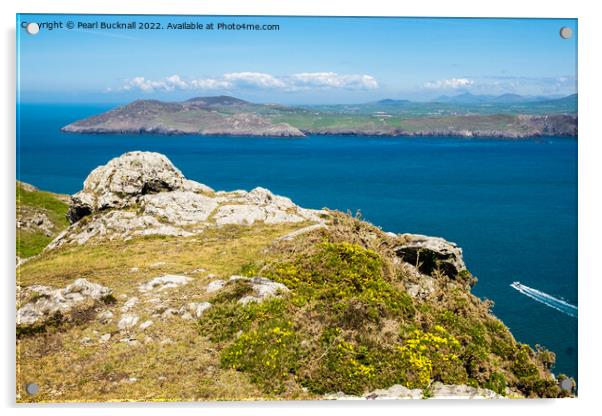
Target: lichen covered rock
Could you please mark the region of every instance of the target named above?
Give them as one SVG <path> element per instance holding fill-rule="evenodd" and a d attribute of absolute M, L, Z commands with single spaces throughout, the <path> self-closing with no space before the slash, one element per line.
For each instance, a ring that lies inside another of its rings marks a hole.
<path fill-rule="evenodd" d="M 244 282 L 250 285 L 253 294 L 246 295 L 240 298 L 237 302 L 244 305 L 250 302 L 261 302 L 266 299 L 275 296 L 279 293 L 284 293 L 290 291 L 284 284 L 276 282 L 264 277 L 250 277 L 234 275 L 230 277 L 229 282 Z"/>
<path fill-rule="evenodd" d="M 183 190 L 185 179 L 182 174 L 165 156 L 158 153 L 144 152 L 130 152 L 112 160 L 108 163 L 93 170 L 85 180 L 83 190 L 72 196 L 72 201 L 68 215 L 71 222 L 75 222 L 81 218 L 94 212 L 112 208 L 122 208 L 128 205 L 130 199 L 141 195 L 152 194 L 166 191 Z"/>
<path fill-rule="evenodd" d="M 504 397 L 488 389 L 472 387 L 465 385 L 447 385 L 436 381 L 429 390 L 424 389 L 409 389 L 401 385 L 394 385 L 388 388 L 382 389 L 377 389 L 361 396 L 349 395 L 342 392 L 333 393 L 325 395 L 323 399 L 330 400 L 393 400 L 416 399 L 430 398 L 435 399 L 503 399 Z"/>
<path fill-rule="evenodd" d="M 72 196 L 67 216 L 72 225 L 48 245 L 47 249 L 53 249 L 66 244 L 84 244 L 91 240 L 128 239 L 139 236 L 159 235 L 184 237 L 202 233 L 208 227 L 219 227 L 229 225 L 242 225 L 249 226 L 259 222 L 269 224 L 312 222 L 321 223 L 324 212 L 301 208 L 296 205 L 288 198 L 276 195 L 264 188 L 256 188 L 252 191 L 214 192 L 210 187 L 188 179 L 163 155 L 150 152 L 131 152 L 111 160 L 107 164 L 94 169 L 87 178 L 81 191 Z"/>
<path fill-rule="evenodd" d="M 73 283 L 62 289 L 54 289 L 44 286 L 31 286 L 28 291 L 33 298 L 28 302 L 17 310 L 17 329 L 24 329 L 38 327 L 42 327 L 51 320 L 60 320 L 65 319 L 67 315 L 75 311 L 80 308 L 88 307 L 96 303 L 108 300 L 112 293 L 112 290 L 101 285 L 90 282 L 82 278 L 74 281 Z"/>
<path fill-rule="evenodd" d="M 139 292 L 162 291 L 167 289 L 174 288 L 184 285 L 190 282 L 192 279 L 186 276 L 178 275 L 166 275 L 157 277 L 139 286 Z"/>

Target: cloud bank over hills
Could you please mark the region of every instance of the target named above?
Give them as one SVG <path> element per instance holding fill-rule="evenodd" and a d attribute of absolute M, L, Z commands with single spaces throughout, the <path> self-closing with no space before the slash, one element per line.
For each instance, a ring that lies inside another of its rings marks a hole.
<path fill-rule="evenodd" d="M 127 80 L 120 86 L 116 88 L 109 88 L 108 91 L 135 91 L 152 92 L 157 91 L 166 92 L 178 90 L 225 90 L 229 91 L 239 89 L 262 89 L 290 91 L 317 89 L 371 90 L 379 88 L 379 84 L 375 77 L 365 74 L 341 74 L 334 72 L 302 72 L 284 76 L 280 76 L 259 72 L 234 72 L 215 77 L 210 77 L 186 79 L 177 74 L 156 80 L 151 79 L 141 76 L 137 76 Z"/>
<path fill-rule="evenodd" d="M 188 77 L 177 74 L 156 78 L 139 75 L 124 80 L 118 85 L 105 88 L 106 93 L 134 93 L 154 94 L 166 98 L 174 93 L 194 92 L 246 96 L 262 101 L 261 96 L 252 96 L 259 94 L 273 95 L 277 94 L 300 98 L 302 103 L 309 94 L 326 94 L 336 92 L 351 94 L 365 94 L 358 96 L 360 101 L 369 101 L 371 96 L 376 99 L 389 96 L 411 99 L 415 101 L 433 101 L 442 96 L 497 96 L 501 95 L 510 96 L 518 95 L 533 98 L 557 98 L 576 93 L 577 79 L 573 76 L 538 77 L 506 76 L 474 77 L 462 76 L 431 80 L 403 90 L 395 90 L 385 81 L 379 80 L 376 75 L 356 73 L 340 73 L 332 71 L 310 72 L 297 72 L 286 75 L 276 75 L 265 72 L 243 71 L 225 73 L 216 76 Z"/>

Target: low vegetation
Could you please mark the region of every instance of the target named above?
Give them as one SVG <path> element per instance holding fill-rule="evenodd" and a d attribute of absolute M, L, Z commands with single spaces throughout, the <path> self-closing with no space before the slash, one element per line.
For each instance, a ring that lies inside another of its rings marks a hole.
<path fill-rule="evenodd" d="M 113 289 L 114 302 L 100 307 L 116 315 L 110 323 L 92 319 L 85 322 L 51 326 L 38 333 L 21 335 L 18 340 L 17 376 L 19 401 L 103 401 L 108 400 L 163 401 L 272 399 L 315 399 L 327 393 L 340 392 L 359 395 L 396 384 L 422 389 L 427 396 L 431 383 L 464 384 L 487 388 L 505 396 L 556 397 L 563 395 L 550 372 L 555 355 L 541 347 L 535 350 L 516 341 L 506 327 L 489 312 L 491 304 L 470 294 L 471 275 L 465 272 L 453 278 L 436 269 L 431 273 L 436 285 L 426 297 L 411 297 L 406 287 L 415 277 L 395 259 L 395 238 L 353 216 L 333 212 L 329 226 L 289 239 L 280 238 L 307 224 L 209 227 L 204 233 L 190 237 L 140 237 L 78 246 L 66 245 L 31 260 L 18 268 L 18 283 L 24 287 L 35 284 L 62 287 L 81 277 Z M 140 294 L 139 285 L 163 274 L 181 274 L 192 277 L 189 284 L 156 294 L 165 307 L 176 309 L 190 302 L 209 302 L 213 305 L 196 320 L 159 316 L 152 313 L 154 298 Z M 206 286 L 217 279 L 227 280 L 232 275 L 263 276 L 285 285 L 290 290 L 260 302 L 239 303 L 239 299 L 253 291 L 248 280 L 229 282 L 223 289 L 207 293 Z M 144 321 L 152 321 L 152 325 L 132 337 L 117 328 L 117 320 L 133 297 L 141 299 L 130 308 Z M 40 394 L 28 397 L 22 389 L 29 381 L 40 384 Z"/>
<path fill-rule="evenodd" d="M 553 354 L 544 350 L 536 352 L 526 345 L 516 342 L 506 327 L 489 312 L 490 303 L 481 301 L 446 276 L 439 274 L 440 286 L 432 296 L 422 301 L 410 297 L 404 289 L 404 275 L 392 264 L 383 234 L 356 219 L 341 215 L 337 226 L 271 249 L 264 259 L 243 266 L 239 272 L 258 273 L 284 284 L 292 290 L 280 298 L 258 304 L 239 306 L 233 298 L 214 297 L 215 307 L 199 320 L 199 332 L 220 346 L 221 368 L 242 371 L 266 394 L 288 394 L 300 385 L 315 394 L 341 391 L 348 394 L 363 394 L 374 389 L 400 384 L 413 388 L 427 389 L 434 380 L 450 384 L 467 384 L 490 389 L 502 395 L 520 395 L 528 397 L 556 397 L 563 394 L 547 370 L 553 361 Z M 364 244 L 340 240 L 351 234 L 370 243 Z M 372 232 L 377 238 L 366 238 Z"/>
<path fill-rule="evenodd" d="M 35 255 L 42 251 L 52 239 L 69 225 L 66 216 L 68 208 L 66 196 L 40 191 L 29 185 L 17 181 L 16 193 L 17 223 L 22 226 L 17 228 L 16 251 L 18 256 L 24 258 Z"/>

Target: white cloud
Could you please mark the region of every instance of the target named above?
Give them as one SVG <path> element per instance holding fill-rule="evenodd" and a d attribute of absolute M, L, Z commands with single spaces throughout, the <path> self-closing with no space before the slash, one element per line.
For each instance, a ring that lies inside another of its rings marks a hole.
<path fill-rule="evenodd" d="M 165 80 L 168 85 L 173 87 L 182 89 L 187 88 L 187 83 L 180 78 L 181 77 L 177 75 L 173 75 L 171 76 L 166 78 Z"/>
<path fill-rule="evenodd" d="M 378 88 L 378 82 L 373 76 L 367 75 L 358 75 L 354 74 L 350 75 L 341 75 L 334 72 L 315 72 L 313 73 L 303 73 L 293 74 L 291 77 L 291 84 L 296 87 L 322 87 L 333 88 L 356 89 L 374 89 Z"/>
<path fill-rule="evenodd" d="M 210 78 L 205 78 L 203 79 L 194 79 L 190 81 L 189 85 L 189 89 L 210 90 L 223 89 L 227 90 L 232 88 L 233 86 L 232 82 L 227 81 Z"/>
<path fill-rule="evenodd" d="M 128 80 L 118 89 L 106 89 L 126 91 L 139 90 L 145 92 L 183 90 L 222 90 L 245 89 L 274 89 L 286 91 L 292 91 L 318 89 L 336 89 L 367 90 L 379 88 L 379 84 L 373 76 L 364 74 L 340 74 L 333 72 L 312 72 L 298 73 L 286 76 L 275 76 L 267 73 L 251 72 L 235 72 L 224 74 L 220 77 L 185 80 L 178 75 L 174 75 L 158 80 L 150 80 L 140 76 Z"/>
<path fill-rule="evenodd" d="M 173 75 L 158 81 L 149 80 L 142 76 L 135 77 L 127 81 L 121 88 L 121 90 L 129 91 L 137 89 L 146 92 L 152 92 L 157 90 L 164 91 L 172 91 L 176 89 L 188 89 L 188 84 L 177 75 Z"/>
<path fill-rule="evenodd" d="M 239 87 L 248 87 L 271 88 L 286 88 L 286 83 L 283 81 L 267 73 L 245 72 L 240 72 L 236 73 L 228 73 L 223 75 L 223 79 Z"/>
<path fill-rule="evenodd" d="M 439 80 L 432 82 L 428 82 L 423 85 L 429 89 L 454 89 L 463 88 L 471 86 L 474 82 L 472 80 L 465 78 L 453 78 L 449 79 Z"/>
<path fill-rule="evenodd" d="M 512 93 L 531 96 L 544 95 L 567 95 L 576 92 L 577 81 L 575 77 L 567 75 L 552 77 L 539 77 L 509 76 L 486 76 L 466 78 L 454 78 L 428 82 L 422 85 L 422 88 L 435 91 L 442 90 L 455 90 L 459 89 L 466 90 L 473 94 L 498 95 L 508 93 Z"/>

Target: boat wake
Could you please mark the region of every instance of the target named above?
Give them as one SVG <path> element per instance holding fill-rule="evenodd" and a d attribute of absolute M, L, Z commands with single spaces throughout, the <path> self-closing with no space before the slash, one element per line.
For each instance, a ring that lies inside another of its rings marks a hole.
<path fill-rule="evenodd" d="M 538 302 L 542 303 L 567 315 L 577 318 L 578 314 L 578 308 L 575 306 L 563 300 L 557 298 L 548 294 L 524 285 L 519 282 L 513 282 L 510 286 L 525 295 Z"/>

